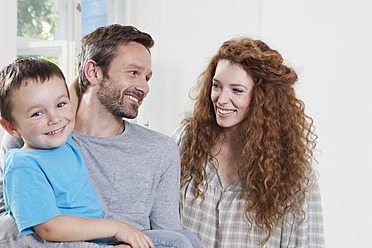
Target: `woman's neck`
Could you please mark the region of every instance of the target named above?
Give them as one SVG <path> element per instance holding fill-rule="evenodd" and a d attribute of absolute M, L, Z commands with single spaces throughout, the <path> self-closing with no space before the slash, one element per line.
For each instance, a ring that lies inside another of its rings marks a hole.
<path fill-rule="evenodd" d="M 242 148 L 238 139 L 238 132 L 235 130 L 229 130 L 225 129 L 223 133 L 216 139 L 218 139 L 215 145 L 213 146 L 211 151 L 214 158 L 215 158 L 218 172 L 224 186 L 226 188 L 234 182 L 239 179 L 238 169 L 241 158 L 241 154 Z"/>
<path fill-rule="evenodd" d="M 218 143 L 222 142 L 226 145 L 232 146 L 236 146 L 238 143 L 239 132 L 239 128 L 237 127 L 233 127 L 229 128 L 224 128 L 222 132 L 217 139 L 218 139 Z"/>

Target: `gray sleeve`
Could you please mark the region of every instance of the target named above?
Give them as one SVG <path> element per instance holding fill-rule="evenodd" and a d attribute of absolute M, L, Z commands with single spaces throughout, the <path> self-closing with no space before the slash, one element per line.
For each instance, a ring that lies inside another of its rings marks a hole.
<path fill-rule="evenodd" d="M 5 153 L 8 149 L 15 148 L 21 148 L 23 145 L 23 139 L 17 139 L 5 132 L 1 143 L 0 160 L 1 164 L 0 169 L 0 210 L 0 247 L 19 248 L 39 247 L 46 248 L 89 248 L 110 247 L 114 246 L 108 246 L 98 245 L 94 243 L 84 242 L 64 242 L 66 243 L 49 242 L 39 237 L 36 233 L 28 235 L 21 235 L 18 230 L 15 220 L 5 211 L 5 208 L 3 196 L 3 174 Z"/>
<path fill-rule="evenodd" d="M 22 139 L 21 138 L 17 139 L 7 133 L 4 133 L 1 143 L 0 157 L 1 165 L 0 171 L 1 169 L 1 175 L 2 175 L 4 167 L 4 164 L 5 154 L 8 149 L 15 148 L 21 148 L 23 145 L 24 144 Z"/>
<path fill-rule="evenodd" d="M 166 170 L 162 175 L 159 183 L 156 189 L 154 205 L 153 206 L 150 215 L 151 229 L 159 229 L 176 230 L 181 229 L 180 219 L 179 214 L 179 199 L 180 177 L 180 158 L 178 148 L 176 144 L 171 140 L 170 140 L 168 148 L 166 152 L 169 156 L 169 162 Z"/>

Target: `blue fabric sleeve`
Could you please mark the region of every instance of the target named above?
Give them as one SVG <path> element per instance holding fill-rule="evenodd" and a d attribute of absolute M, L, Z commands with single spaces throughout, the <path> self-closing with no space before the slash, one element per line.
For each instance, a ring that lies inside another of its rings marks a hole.
<path fill-rule="evenodd" d="M 15 218 L 20 232 L 22 234 L 28 234 L 34 232 L 32 227 L 49 220 L 61 214 L 56 204 L 54 193 L 52 188 L 43 172 L 31 158 L 27 157 L 18 158 L 19 153 L 15 156 L 7 156 L 5 161 L 4 180 L 4 197 L 6 209 L 11 216 Z M 14 161 L 18 161 L 15 165 Z"/>

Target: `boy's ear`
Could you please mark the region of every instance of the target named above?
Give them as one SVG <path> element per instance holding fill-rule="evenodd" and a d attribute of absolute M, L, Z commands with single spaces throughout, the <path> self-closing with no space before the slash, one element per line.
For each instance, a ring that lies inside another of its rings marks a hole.
<path fill-rule="evenodd" d="M 94 60 L 89 60 L 86 65 L 85 68 L 85 74 L 88 80 L 93 86 L 98 84 L 101 80 L 103 76 L 100 68 Z"/>
<path fill-rule="evenodd" d="M 20 138 L 21 136 L 21 135 L 14 125 L 8 121 L 1 119 L 0 120 L 0 124 L 3 128 L 6 131 L 11 135 L 16 138 Z"/>

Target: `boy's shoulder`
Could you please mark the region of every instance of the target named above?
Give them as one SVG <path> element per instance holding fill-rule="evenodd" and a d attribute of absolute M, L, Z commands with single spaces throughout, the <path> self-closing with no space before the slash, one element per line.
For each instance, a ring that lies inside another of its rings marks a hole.
<path fill-rule="evenodd" d="M 30 166 L 35 163 L 35 150 L 25 150 L 17 148 L 13 148 L 8 150 L 7 149 L 5 156 L 4 167 L 9 169 L 10 168 L 16 168 L 24 166 Z"/>
<path fill-rule="evenodd" d="M 27 150 L 19 148 L 11 148 L 6 151 L 6 158 L 9 157 L 26 157 L 31 154 L 35 153 L 34 151 L 36 150 Z"/>

